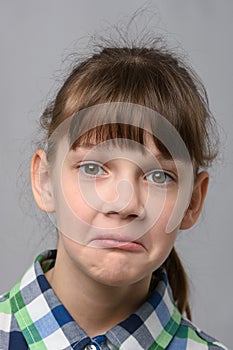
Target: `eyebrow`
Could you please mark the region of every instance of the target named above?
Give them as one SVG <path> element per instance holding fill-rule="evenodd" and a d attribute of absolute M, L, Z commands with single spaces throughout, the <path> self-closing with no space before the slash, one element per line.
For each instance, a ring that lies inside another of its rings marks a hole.
<path fill-rule="evenodd" d="M 151 153 L 156 159 L 160 163 L 164 166 L 173 167 L 177 168 L 176 163 L 177 161 L 180 165 L 181 164 L 185 162 L 180 159 L 174 159 L 170 156 L 166 156 L 161 153 L 154 154 L 152 151 L 150 151 Z M 76 149 L 90 150 L 99 145 L 97 144 L 99 143 L 93 143 L 89 142 L 84 144 L 76 146 L 75 148 L 71 148 L 71 150 L 76 151 L 78 150 Z M 100 148 L 104 149 L 102 150 L 107 152 L 109 147 L 105 145 L 101 145 Z M 147 146 L 141 145 L 145 147 Z M 95 152 L 95 150 L 93 150 L 94 152 Z M 96 149 L 96 153 L 97 151 Z M 98 151 L 99 153 L 99 150 Z"/>

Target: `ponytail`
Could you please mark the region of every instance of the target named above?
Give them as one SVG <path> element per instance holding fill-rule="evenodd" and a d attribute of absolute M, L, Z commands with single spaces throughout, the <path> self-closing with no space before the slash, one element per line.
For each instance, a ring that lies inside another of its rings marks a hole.
<path fill-rule="evenodd" d="M 174 248 L 173 248 L 170 254 L 165 262 L 163 266 L 164 266 L 167 272 L 168 278 L 172 291 L 174 300 L 176 303 L 177 307 L 181 313 L 181 314 L 186 313 L 187 318 L 191 321 L 191 312 L 188 300 L 189 292 L 188 279 L 185 271 L 180 259 L 177 254 Z"/>

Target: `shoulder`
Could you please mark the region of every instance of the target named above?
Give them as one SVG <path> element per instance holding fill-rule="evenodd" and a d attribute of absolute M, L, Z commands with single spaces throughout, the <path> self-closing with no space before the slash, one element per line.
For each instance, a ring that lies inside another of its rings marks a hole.
<path fill-rule="evenodd" d="M 186 343 L 184 349 L 201 350 L 228 350 L 226 347 L 214 338 L 210 336 L 201 330 L 192 322 L 182 317 L 180 325 L 176 334 L 174 341 L 177 342 L 177 346 L 181 340 L 183 344 L 184 342 L 184 338 Z"/>
<path fill-rule="evenodd" d="M 10 329 L 10 327 L 12 315 L 11 302 L 10 304 L 9 294 L 11 293 L 7 293 L 5 294 L 0 296 L 0 331 L 5 330 L 5 331 L 9 331 Z"/>
<path fill-rule="evenodd" d="M 0 350 L 7 350 L 5 349 L 12 350 L 18 349 L 25 350 L 29 348 L 26 343 L 22 333 L 19 327 L 15 317 L 14 312 L 12 305 L 10 301 L 10 292 L 0 296 Z"/>
<path fill-rule="evenodd" d="M 9 343 L 11 331 L 12 321 L 12 311 L 10 302 L 9 297 L 9 293 L 5 293 L 7 294 L 0 296 L 0 345 L 4 344 L 4 345 L 3 349 L 7 349 L 9 347 Z"/>

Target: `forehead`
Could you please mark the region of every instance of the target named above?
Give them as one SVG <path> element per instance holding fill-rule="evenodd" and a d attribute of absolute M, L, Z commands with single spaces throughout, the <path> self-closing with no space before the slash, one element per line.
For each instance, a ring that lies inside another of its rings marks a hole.
<path fill-rule="evenodd" d="M 89 141 L 82 142 L 74 147 L 71 147 L 70 150 L 79 153 L 85 152 L 90 153 L 94 155 L 101 154 L 110 154 L 114 155 L 125 156 L 134 154 L 137 156 L 147 157 L 150 155 L 159 159 L 171 159 L 171 156 L 167 157 L 161 153 L 159 149 L 156 145 L 152 137 L 149 135 L 143 144 L 138 141 L 133 139 L 117 138 L 103 140 L 100 142 L 95 142 L 95 140 L 90 138 Z"/>
<path fill-rule="evenodd" d="M 113 144 L 111 139 L 98 144 L 87 144 L 71 149 L 68 153 L 66 158 L 68 162 L 71 161 L 77 162 L 94 161 L 98 162 L 102 164 L 106 164 L 113 161 L 120 160 L 125 160 L 130 162 L 137 166 L 145 172 L 155 168 L 166 168 L 175 171 L 182 166 L 182 162 L 178 160 L 174 160 L 171 158 L 167 158 L 163 156 L 163 155 L 156 146 L 153 141 L 149 142 L 145 145 L 140 144 L 132 140 L 128 140 L 127 144 L 124 143 L 124 139 L 122 145 L 118 139 L 118 143 Z"/>

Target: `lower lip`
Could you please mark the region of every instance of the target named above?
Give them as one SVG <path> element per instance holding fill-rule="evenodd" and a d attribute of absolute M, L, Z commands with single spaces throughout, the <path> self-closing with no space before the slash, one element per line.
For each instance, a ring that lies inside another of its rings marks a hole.
<path fill-rule="evenodd" d="M 145 250 L 144 249 L 144 248 L 141 244 L 134 242 L 126 242 L 108 239 L 96 239 L 92 241 L 91 241 L 89 245 L 89 246 L 97 248 L 107 248 L 118 249 L 128 251 L 133 251 L 137 252 Z"/>

